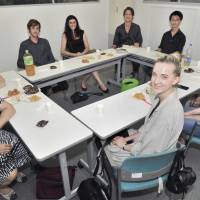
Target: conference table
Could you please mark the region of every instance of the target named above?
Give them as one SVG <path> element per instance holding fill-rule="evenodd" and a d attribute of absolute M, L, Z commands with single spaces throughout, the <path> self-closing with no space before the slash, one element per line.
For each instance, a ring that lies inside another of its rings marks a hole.
<path fill-rule="evenodd" d="M 142 66 L 154 67 L 153 66 L 153 65 L 157 59 L 166 55 L 166 54 L 146 48 L 140 47 L 140 48 L 132 46 L 127 45 L 123 45 L 123 49 L 129 54 L 127 56 L 124 60 L 123 58 L 122 71 L 122 79 L 124 79 L 126 74 L 126 70 L 127 62 L 134 62 L 140 64 Z"/>
<path fill-rule="evenodd" d="M 67 200 L 72 198 L 76 194 L 76 190 L 70 191 L 69 177 L 68 176 L 67 159 L 65 151 L 75 145 L 87 140 L 92 137 L 92 131 L 90 130 L 70 114 L 64 110 L 59 106 L 42 93 L 40 92 L 35 94 L 41 98 L 39 101 L 34 102 L 30 102 L 28 96 L 23 93 L 23 87 L 29 83 L 14 71 L 0 73 L 6 81 L 6 86 L 0 89 L 0 97 L 7 97 L 9 89 L 10 90 L 16 89 L 21 92 L 20 94 L 20 99 L 13 97 L 5 99 L 12 104 L 16 110 L 16 114 L 10 119 L 10 123 L 16 131 L 18 135 L 33 155 L 38 162 L 40 162 L 52 157 L 53 156 L 58 155 L 63 181 L 65 195 L 61 200 Z M 48 124 L 42 128 L 36 126 L 37 122 L 41 120 L 47 120 Z M 88 152 L 90 155 L 91 150 L 89 144 L 88 148 Z"/>
<path fill-rule="evenodd" d="M 140 47 L 140 48 L 132 46 L 126 45 L 121 48 L 115 49 L 107 49 L 100 52 L 91 53 L 89 54 L 52 63 L 45 65 L 36 67 L 36 74 L 33 76 L 27 76 L 25 70 L 18 71 L 18 75 L 19 74 L 32 84 L 37 86 L 41 88 L 43 87 L 50 86 L 56 83 L 66 80 L 74 78 L 96 71 L 110 67 L 117 66 L 117 73 L 116 80 L 108 80 L 108 82 L 118 85 L 120 85 L 121 80 L 125 79 L 127 61 L 132 61 L 140 64 L 145 66 L 152 67 L 156 60 L 161 57 L 165 56 L 166 54 L 146 48 Z M 87 60 L 87 62 L 83 62 L 83 58 Z M 196 65 L 197 61 L 193 61 Z"/>
<path fill-rule="evenodd" d="M 125 51 L 121 51 L 114 49 L 108 49 L 100 52 L 101 53 L 97 52 L 77 57 L 59 61 L 57 62 L 41 66 L 36 67 L 36 74 L 33 76 L 27 76 L 25 70 L 19 71 L 18 73 L 31 83 L 41 88 L 47 86 L 52 85 L 59 82 L 77 77 L 86 74 L 116 65 L 117 65 L 117 74 L 116 81 L 112 80 L 109 80 L 109 82 L 115 84 L 119 85 L 121 80 L 120 75 L 121 59 L 127 56 L 127 52 Z M 51 66 L 55 66 L 54 69 L 51 69 Z M 83 61 L 84 58 L 87 62 Z"/>
<path fill-rule="evenodd" d="M 140 48 L 132 46 L 127 45 L 123 45 L 123 49 L 125 49 L 127 51 L 128 55 L 126 59 L 132 61 L 139 63 L 143 65 L 152 67 L 153 63 L 154 65 L 155 60 L 166 55 L 167 54 L 162 53 L 158 51 L 151 50 L 147 48 L 140 47 Z"/>
<path fill-rule="evenodd" d="M 42 102 L 31 103 L 23 101 L 14 105 L 17 111 L 16 115 L 10 121 L 13 126 L 19 135 L 38 161 L 42 161 L 48 158 L 58 154 L 62 173 L 65 191 L 65 197 L 62 199 L 69 199 L 76 193 L 70 191 L 69 184 L 66 155 L 64 151 L 77 144 L 92 137 L 93 133 L 103 140 L 120 131 L 134 124 L 145 117 L 150 107 L 146 102 L 133 98 L 133 95 L 138 92 L 143 92 L 146 96 L 150 104 L 151 99 L 146 93 L 150 83 L 146 83 L 137 87 L 83 107 L 71 112 L 73 116 L 65 111 L 43 94 L 39 93 L 42 97 Z M 9 89 L 8 85 L 23 85 L 30 83 L 39 87 L 44 87 L 68 79 L 82 75 L 117 64 L 117 84 L 120 84 L 120 68 L 122 60 L 131 59 L 136 62 L 147 65 L 151 67 L 156 58 L 163 56 L 161 53 L 147 50 L 143 48 L 137 48 L 131 47 L 124 50 L 120 50 L 110 49 L 103 51 L 103 56 L 96 53 L 87 55 L 88 63 L 83 63 L 82 60 L 84 56 L 61 61 L 38 67 L 35 76 L 27 76 L 24 70 L 19 72 L 6 72 L 2 74 L 9 83 L 6 88 L 0 90 L 0 95 L 5 96 Z M 183 98 L 196 91 L 199 90 L 199 80 L 200 74 L 196 71 L 190 74 L 182 73 L 181 84 L 190 88 L 188 90 L 178 89 L 179 98 Z M 93 165 L 94 152 L 91 143 L 88 144 L 88 149 L 89 166 Z M 46 127 L 42 129 L 35 126 L 36 122 L 44 118 L 49 121 Z M 48 148 L 44 148 L 47 142 L 51 144 Z M 56 69 L 51 69 L 50 66 L 56 66 Z M 49 103 L 52 105 L 49 110 Z M 30 116 L 25 118 L 23 116 Z M 14 81 L 12 80 L 14 76 Z"/>
<path fill-rule="evenodd" d="M 134 94 L 139 92 L 144 94 L 147 100 L 147 102 L 151 103 L 151 97 L 147 93 L 149 86 L 149 82 L 129 90 L 117 94 L 107 98 L 88 105 L 75 110 L 70 113 L 74 116 L 93 131 L 95 135 L 96 135 L 103 140 L 134 124 L 145 117 L 151 105 L 141 100 L 139 100 L 133 97 Z M 183 72 L 181 78 L 180 84 L 190 88 L 187 90 L 177 88 L 177 92 L 180 99 L 181 99 L 197 91 L 200 87 L 199 83 L 200 77 L 200 73 L 193 74 L 188 74 Z"/>

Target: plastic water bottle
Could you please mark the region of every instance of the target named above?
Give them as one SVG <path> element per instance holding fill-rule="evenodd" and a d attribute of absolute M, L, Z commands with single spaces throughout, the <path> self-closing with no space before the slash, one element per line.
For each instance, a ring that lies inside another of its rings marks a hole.
<path fill-rule="evenodd" d="M 25 50 L 25 53 L 23 57 L 25 68 L 27 76 L 31 76 L 35 75 L 35 68 L 33 60 L 33 56 L 30 54 L 28 50 Z"/>
<path fill-rule="evenodd" d="M 192 45 L 191 42 L 186 50 L 185 59 L 184 66 L 186 67 L 190 66 L 192 59 Z"/>

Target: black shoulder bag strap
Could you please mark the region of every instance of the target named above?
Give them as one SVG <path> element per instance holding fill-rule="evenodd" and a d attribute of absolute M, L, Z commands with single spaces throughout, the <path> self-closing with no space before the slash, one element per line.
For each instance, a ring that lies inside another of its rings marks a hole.
<path fill-rule="evenodd" d="M 106 141 L 103 145 L 99 142 L 101 141 L 97 141 L 99 148 L 100 146 L 96 159 L 96 164 L 93 174 L 94 177 L 97 176 L 98 170 L 99 172 L 100 163 L 102 164 L 102 168 L 101 172 L 105 172 L 106 174 L 106 176 L 108 180 L 108 184 L 109 186 L 107 192 L 105 189 L 104 191 L 107 195 L 109 199 L 111 199 L 112 193 L 112 182 L 110 177 L 110 173 L 112 173 L 107 167 L 105 162 L 106 162 L 107 157 L 106 156 L 104 151 L 104 147 L 107 145 L 108 145 L 109 142 L 106 139 Z"/>

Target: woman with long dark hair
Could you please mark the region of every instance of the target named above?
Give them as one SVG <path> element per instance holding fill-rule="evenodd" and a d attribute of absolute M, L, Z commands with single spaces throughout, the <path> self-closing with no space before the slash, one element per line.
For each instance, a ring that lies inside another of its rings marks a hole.
<path fill-rule="evenodd" d="M 69 15 L 66 19 L 64 33 L 62 34 L 61 45 L 61 55 L 65 58 L 70 58 L 80 56 L 88 53 L 89 49 L 89 45 L 87 37 L 84 31 L 80 27 L 78 21 L 76 17 L 72 15 Z M 97 71 L 93 72 L 92 73 L 92 74 L 97 82 L 101 90 L 106 93 L 108 92 L 108 89 L 101 80 Z M 81 85 L 82 90 L 86 91 L 87 90 L 86 81 L 88 80 L 89 76 L 87 76 L 82 80 Z"/>

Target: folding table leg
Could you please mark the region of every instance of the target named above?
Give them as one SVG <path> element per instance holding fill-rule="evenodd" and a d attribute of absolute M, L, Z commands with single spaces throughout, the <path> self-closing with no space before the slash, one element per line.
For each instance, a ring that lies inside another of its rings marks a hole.
<path fill-rule="evenodd" d="M 69 177 L 67 163 L 66 153 L 64 152 L 59 154 L 59 160 L 60 166 L 63 182 L 63 184 L 65 196 L 60 199 L 61 200 L 68 200 L 74 197 L 76 194 L 77 189 L 72 191 L 71 193 L 70 186 Z"/>

